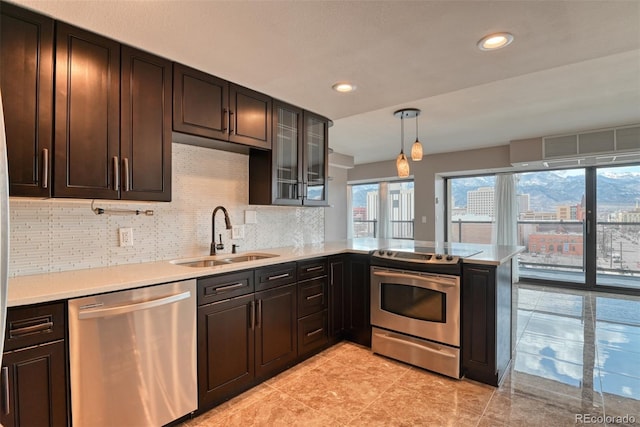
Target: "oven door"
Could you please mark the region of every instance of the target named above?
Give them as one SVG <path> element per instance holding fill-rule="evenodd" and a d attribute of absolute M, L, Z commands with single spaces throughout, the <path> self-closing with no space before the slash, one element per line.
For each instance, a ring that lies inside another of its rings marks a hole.
<path fill-rule="evenodd" d="M 460 347 L 460 278 L 456 276 L 448 276 L 371 267 L 371 322 L 374 326 L 453 346 Z"/>

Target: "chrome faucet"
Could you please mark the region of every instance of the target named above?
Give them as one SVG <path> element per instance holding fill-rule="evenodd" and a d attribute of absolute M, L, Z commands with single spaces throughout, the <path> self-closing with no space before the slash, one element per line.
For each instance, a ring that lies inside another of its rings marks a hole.
<path fill-rule="evenodd" d="M 232 229 L 232 227 L 228 213 L 226 209 L 222 206 L 218 206 L 213 210 L 212 217 L 212 240 L 210 250 L 210 255 L 216 255 L 217 250 L 223 250 L 224 246 L 222 242 L 222 234 L 219 235 L 219 242 L 220 243 L 216 244 L 215 239 L 215 219 L 216 213 L 221 209 L 224 215 L 226 229 Z"/>

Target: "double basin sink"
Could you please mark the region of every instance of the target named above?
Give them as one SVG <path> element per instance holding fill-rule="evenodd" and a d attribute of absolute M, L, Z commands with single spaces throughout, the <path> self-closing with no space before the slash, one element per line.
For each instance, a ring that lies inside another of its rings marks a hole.
<path fill-rule="evenodd" d="M 169 261 L 173 264 L 190 267 L 210 267 L 240 263 L 250 261 L 260 260 L 280 256 L 275 254 L 261 253 L 247 253 L 242 255 L 230 256 L 210 256 L 195 258 L 181 259 Z"/>

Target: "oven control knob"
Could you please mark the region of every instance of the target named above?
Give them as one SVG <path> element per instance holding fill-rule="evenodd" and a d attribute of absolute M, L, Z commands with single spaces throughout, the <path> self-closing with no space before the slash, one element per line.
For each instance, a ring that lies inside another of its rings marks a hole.
<path fill-rule="evenodd" d="M 452 261 L 454 257 L 451 255 L 447 255 L 446 258 L 447 261 Z"/>
<path fill-rule="evenodd" d="M 378 253 L 380 256 L 384 255 L 384 251 L 383 250 L 379 250 Z"/>
<path fill-rule="evenodd" d="M 442 254 L 436 254 L 435 257 L 435 259 L 440 260 L 442 259 Z"/>
<path fill-rule="evenodd" d="M 386 252 L 387 256 L 391 256 L 393 254 L 392 251 L 388 251 Z"/>

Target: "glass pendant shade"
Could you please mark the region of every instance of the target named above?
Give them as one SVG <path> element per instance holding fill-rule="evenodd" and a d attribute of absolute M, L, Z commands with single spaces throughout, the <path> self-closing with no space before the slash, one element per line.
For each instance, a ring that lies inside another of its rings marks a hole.
<path fill-rule="evenodd" d="M 414 161 L 421 161 L 423 157 L 423 149 L 421 144 L 417 138 L 416 140 L 412 146 L 411 151 L 411 159 Z"/>
<path fill-rule="evenodd" d="M 410 172 L 410 170 L 408 160 L 404 152 L 402 152 L 397 156 L 396 163 L 398 177 L 408 177 Z"/>

